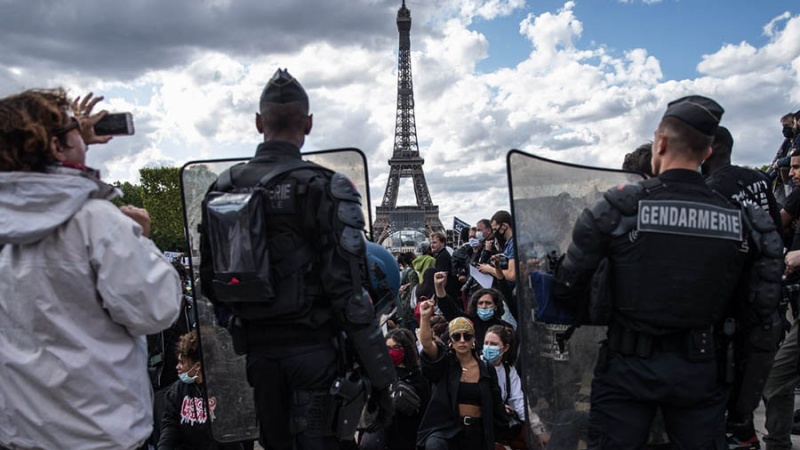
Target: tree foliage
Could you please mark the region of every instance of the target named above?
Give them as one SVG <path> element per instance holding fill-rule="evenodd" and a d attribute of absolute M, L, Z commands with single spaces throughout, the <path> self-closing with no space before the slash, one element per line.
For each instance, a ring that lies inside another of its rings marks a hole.
<path fill-rule="evenodd" d="M 187 252 L 183 223 L 180 187 L 179 169 L 172 167 L 159 167 L 157 168 L 143 168 L 139 171 L 141 184 L 137 185 L 126 182 L 114 184 L 123 191 L 123 197 L 112 200 L 119 207 L 128 204 L 147 209 L 151 220 L 151 238 L 158 248 L 164 251 Z"/>
<path fill-rule="evenodd" d="M 156 168 L 140 168 L 140 176 L 143 207 L 148 210 L 151 220 L 151 238 L 161 250 L 183 252 L 187 251 L 184 233 L 180 189 L 180 177 L 178 168 L 170 167 L 160 167 Z"/>
<path fill-rule="evenodd" d="M 116 206 L 131 205 L 138 207 L 144 207 L 142 186 L 138 185 L 135 185 L 128 182 L 121 183 L 117 182 L 113 184 L 118 187 L 122 192 L 123 196 L 115 198 L 112 201 Z"/>

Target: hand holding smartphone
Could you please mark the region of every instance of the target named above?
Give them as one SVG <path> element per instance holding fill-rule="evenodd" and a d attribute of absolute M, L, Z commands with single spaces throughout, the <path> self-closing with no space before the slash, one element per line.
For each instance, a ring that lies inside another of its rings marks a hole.
<path fill-rule="evenodd" d="M 99 136 L 118 135 L 134 135 L 135 131 L 134 127 L 132 114 L 129 112 L 124 112 L 122 113 L 106 113 L 94 126 L 95 134 Z"/>

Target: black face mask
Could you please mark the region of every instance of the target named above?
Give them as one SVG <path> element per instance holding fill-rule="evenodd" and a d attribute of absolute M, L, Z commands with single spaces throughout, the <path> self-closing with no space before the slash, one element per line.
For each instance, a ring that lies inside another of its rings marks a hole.
<path fill-rule="evenodd" d="M 792 127 L 788 126 L 783 126 L 782 131 L 783 136 L 788 139 L 791 139 L 794 135 L 794 131 Z"/>
<path fill-rule="evenodd" d="M 505 241 L 504 232 L 500 230 L 503 227 L 499 227 L 494 233 L 494 236 L 498 246 L 499 247 L 501 251 L 505 245 Z"/>

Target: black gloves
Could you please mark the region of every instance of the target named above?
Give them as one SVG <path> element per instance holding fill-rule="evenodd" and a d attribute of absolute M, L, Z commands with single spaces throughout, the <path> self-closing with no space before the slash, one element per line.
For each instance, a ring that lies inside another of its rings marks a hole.
<path fill-rule="evenodd" d="M 367 432 L 373 432 L 387 427 L 391 424 L 395 411 L 394 402 L 391 393 L 391 386 L 380 390 L 374 390 L 369 400 L 367 411 L 369 415 L 373 418 L 367 427 Z"/>

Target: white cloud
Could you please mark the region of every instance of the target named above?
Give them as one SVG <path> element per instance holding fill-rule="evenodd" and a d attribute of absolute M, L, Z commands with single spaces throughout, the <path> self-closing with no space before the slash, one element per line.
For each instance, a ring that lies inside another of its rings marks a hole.
<path fill-rule="evenodd" d="M 487 20 L 491 20 L 501 16 L 505 16 L 511 13 L 516 9 L 525 6 L 525 0 L 490 0 L 483 2 L 478 2 L 474 1 L 464 1 L 462 4 L 462 11 L 466 12 L 470 11 L 474 11 L 474 15 Z M 471 5 L 475 3 L 478 5 Z"/>
<path fill-rule="evenodd" d="M 774 18 L 767 24 L 763 28 L 763 33 L 765 36 L 772 37 L 775 35 L 775 27 L 782 21 L 789 19 L 791 15 L 788 11 Z"/>
<path fill-rule="evenodd" d="M 764 29 L 764 34 L 770 38 L 770 42 L 763 47 L 757 49 L 751 44 L 744 41 L 737 44 L 727 44 L 714 54 L 703 56 L 703 60 L 696 66 L 699 73 L 713 77 L 725 77 L 763 71 L 778 66 L 789 64 L 800 55 L 800 16 L 791 17 L 786 12 L 771 21 Z M 780 30 L 775 29 L 781 22 L 785 22 L 784 28 Z"/>
<path fill-rule="evenodd" d="M 583 29 L 582 23 L 575 18 L 572 10 L 575 5 L 575 1 L 569 1 L 555 14 L 548 12 L 539 15 L 529 14 L 525 20 L 520 24 L 520 32 L 531 40 L 537 51 L 539 56 L 549 58 L 556 57 L 562 51 L 569 53 L 575 50 L 574 40 L 580 37 Z"/>

